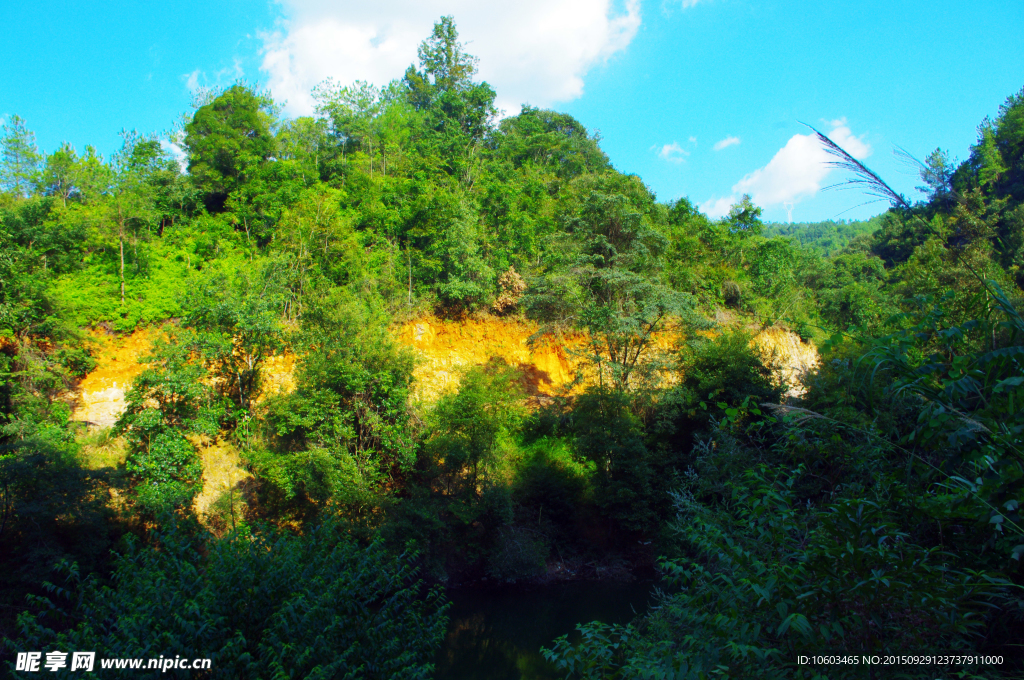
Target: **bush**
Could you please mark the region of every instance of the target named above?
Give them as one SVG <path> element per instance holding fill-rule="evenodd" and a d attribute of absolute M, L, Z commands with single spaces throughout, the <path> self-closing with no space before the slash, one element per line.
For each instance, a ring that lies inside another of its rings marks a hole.
<path fill-rule="evenodd" d="M 20 615 L 21 639 L 7 642 L 9 650 L 91 650 L 99 657 L 183 656 L 212 658 L 212 678 L 262 677 L 424 679 L 432 674 L 431 659 L 445 632 L 447 607 L 438 588 L 425 593 L 416 578 L 415 554 L 390 555 L 378 542 L 360 549 L 335 524 L 327 523 L 301 537 L 271 531 L 216 540 L 188 536 L 173 523 L 157 537 L 155 547 L 133 547 L 117 559 L 112 586 L 104 586 L 94 578 L 79 579 L 77 565 L 63 563 L 64 586 L 48 586 L 53 596 L 68 603 L 63 606 L 41 597 L 34 600 L 43 613 Z M 165 677 L 190 677 L 190 671 L 172 671 Z M 65 671 L 55 677 L 76 677 Z"/>
<path fill-rule="evenodd" d="M 644 443 L 642 426 L 638 418 L 631 413 L 628 406 L 629 395 L 593 387 L 579 398 L 574 410 L 575 450 L 581 456 L 596 465 L 595 486 L 595 500 L 602 513 L 623 529 L 630 532 L 647 532 L 654 528 L 658 518 L 657 507 L 662 499 L 655 493 L 656 473 L 653 454 Z"/>
<path fill-rule="evenodd" d="M 662 567 L 671 595 L 663 595 L 660 605 L 636 626 L 607 626 L 595 622 L 583 628 L 590 633 L 581 648 L 573 648 L 563 636 L 545 656 L 578 677 L 626 678 L 707 677 L 727 669 L 730 676 L 748 678 L 825 677 L 795 663 L 800 654 L 880 654 L 887 650 L 911 650 L 915 653 L 977 653 L 984 636 L 984 615 L 994 603 L 1006 598 L 1013 584 L 997 575 L 955 569 L 955 556 L 916 544 L 880 505 L 866 500 L 844 499 L 819 509 L 798 504 L 791 490 L 801 473 L 759 467 L 730 485 L 731 495 L 723 509 L 701 504 L 686 492 L 675 495 L 678 515 L 673 527 L 683 541 L 686 557 L 662 561 Z M 830 678 L 863 677 L 862 668 L 828 666 Z M 905 677 L 934 677 L 934 671 L 910 672 Z M 599 676 L 587 675 L 586 668 L 602 669 Z"/>
<path fill-rule="evenodd" d="M 500 529 L 496 544 L 491 554 L 489 572 L 493 578 L 508 583 L 534 578 L 544 573 L 548 550 L 543 540 L 531 530 L 520 527 L 509 526 Z"/>
<path fill-rule="evenodd" d="M 765 402 L 777 402 L 786 387 L 777 383 L 770 369 L 752 344 L 753 334 L 743 329 L 729 329 L 710 339 L 698 336 L 690 340 L 680 351 L 680 383 L 667 394 L 661 405 L 661 418 L 670 422 L 675 431 L 691 431 L 707 427 L 712 418 L 721 419 L 727 409 L 734 408 L 748 400 L 756 405 Z"/>
<path fill-rule="evenodd" d="M 191 433 L 213 435 L 217 434 L 219 412 L 215 401 L 211 401 L 210 390 L 202 381 L 207 373 L 202 366 L 193 362 L 186 348 L 176 344 L 162 345 L 157 351 L 160 360 L 137 377 L 127 395 L 127 406 L 116 426 L 117 433 L 125 433 L 128 447 L 126 464 L 139 510 L 152 517 L 172 509 L 189 509 L 202 488 L 202 466 L 194 445 L 184 435 Z"/>
<path fill-rule="evenodd" d="M 535 522 L 546 530 L 553 525 L 557 529 L 567 529 L 573 525 L 579 508 L 585 503 L 589 482 L 596 466 L 575 461 L 561 440 L 544 439 L 534 443 L 518 469 L 512 488 L 513 497 L 517 505 L 520 522 Z"/>

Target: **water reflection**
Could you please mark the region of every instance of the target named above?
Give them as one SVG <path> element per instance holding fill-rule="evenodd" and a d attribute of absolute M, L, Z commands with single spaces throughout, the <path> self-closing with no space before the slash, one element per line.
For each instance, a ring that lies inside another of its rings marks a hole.
<path fill-rule="evenodd" d="M 563 677 L 540 654 L 540 646 L 549 646 L 556 637 L 575 632 L 575 624 L 596 620 L 612 623 L 625 623 L 646 610 L 654 582 L 645 580 L 630 583 L 576 582 L 525 588 L 451 590 L 448 595 L 452 601 L 448 634 L 437 657 L 435 679 L 444 680 L 559 680 Z"/>

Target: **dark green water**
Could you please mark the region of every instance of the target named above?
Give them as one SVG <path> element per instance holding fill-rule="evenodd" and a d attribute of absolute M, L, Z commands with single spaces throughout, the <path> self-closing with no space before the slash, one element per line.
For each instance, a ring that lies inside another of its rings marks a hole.
<path fill-rule="evenodd" d="M 575 631 L 575 624 L 598 620 L 608 623 L 626 623 L 647 609 L 654 581 L 644 580 L 631 583 L 588 582 L 583 581 L 525 588 L 483 589 L 463 589 L 450 591 L 448 595 L 452 603 L 448 633 L 437 657 L 435 679 L 442 680 L 559 680 L 564 677 L 545 661 L 539 651 L 541 646 L 550 647 L 555 638 Z"/>

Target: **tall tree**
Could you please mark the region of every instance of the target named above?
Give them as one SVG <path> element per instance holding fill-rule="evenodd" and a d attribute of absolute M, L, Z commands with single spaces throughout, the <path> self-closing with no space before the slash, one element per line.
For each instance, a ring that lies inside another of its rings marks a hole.
<path fill-rule="evenodd" d="M 425 73 L 433 79 L 433 85 L 439 90 L 443 91 L 468 88 L 472 83 L 472 78 L 477 72 L 478 58 L 465 52 L 463 44 L 458 42 L 458 35 L 453 16 L 444 16 L 434 25 L 431 37 L 420 44 L 417 54 Z"/>
<path fill-rule="evenodd" d="M 637 177 L 607 173 L 596 176 L 585 176 L 574 181 L 563 200 L 564 234 L 550 238 L 544 272 L 533 280 L 525 300 L 529 315 L 552 324 L 548 328 L 573 327 L 586 329 L 589 336 L 589 354 L 602 384 L 607 380 L 620 392 L 657 383 L 662 356 L 654 341 L 657 334 L 676 326 L 687 330 L 707 324 L 695 314 L 693 296 L 675 291 L 660 283 L 660 271 L 668 239 L 653 228 L 654 197 Z"/>
<path fill-rule="evenodd" d="M 189 171 L 197 184 L 207 195 L 207 207 L 215 211 L 221 211 L 230 193 L 251 178 L 255 171 L 275 154 L 275 140 L 271 132 L 276 116 L 276 110 L 271 98 L 243 84 L 236 84 L 197 110 L 191 122 L 186 124 L 184 142 L 188 151 Z"/>
<path fill-rule="evenodd" d="M 926 158 L 920 169 L 920 178 L 925 184 L 917 189 L 929 195 L 929 201 L 944 209 L 952 208 L 953 188 L 952 184 L 956 166 L 955 161 L 951 161 L 948 153 L 938 147 Z"/>
<path fill-rule="evenodd" d="M 38 187 L 44 195 L 49 195 L 59 197 L 65 207 L 68 200 L 76 191 L 75 180 L 78 162 L 77 154 L 73 146 L 65 141 L 58 150 L 47 156 Z"/>
<path fill-rule="evenodd" d="M 380 115 L 399 97 L 399 87 L 396 82 L 383 90 L 365 81 L 356 81 L 350 86 L 341 86 L 331 78 L 315 88 L 313 95 L 318 102 L 317 111 L 329 121 L 333 133 L 344 155 L 349 152 L 364 151 L 369 157 L 369 170 L 372 177 L 375 146 L 379 151 Z"/>
<path fill-rule="evenodd" d="M 480 153 L 485 135 L 492 129 L 492 123 L 497 111 L 494 105 L 495 92 L 486 82 L 476 83 L 471 79 L 476 72 L 477 58 L 464 52 L 464 45 L 458 42 L 458 34 L 451 16 L 441 18 L 435 25 L 431 36 L 421 43 L 418 52 L 421 70 L 409 67 L 404 78 L 407 100 L 418 110 L 425 111 L 428 132 L 424 137 L 421 152 L 425 156 L 436 156 L 436 163 L 470 188 L 480 174 Z"/>
<path fill-rule="evenodd" d="M 101 209 L 103 222 L 118 241 L 119 255 L 119 270 L 121 305 L 125 304 L 125 263 L 124 248 L 127 237 L 135 230 L 152 219 L 154 198 L 152 188 L 146 180 L 147 158 L 151 151 L 154 140 L 141 137 L 133 131 L 122 133 L 124 144 L 122 150 L 116 154 L 109 167 L 108 181 Z"/>
<path fill-rule="evenodd" d="M 38 169 L 40 158 L 34 135 L 26 126 L 24 120 L 15 114 L 10 120 L 1 127 L 0 148 L 2 155 L 0 162 L 0 189 L 19 196 L 28 196 L 32 187 L 35 174 Z"/>

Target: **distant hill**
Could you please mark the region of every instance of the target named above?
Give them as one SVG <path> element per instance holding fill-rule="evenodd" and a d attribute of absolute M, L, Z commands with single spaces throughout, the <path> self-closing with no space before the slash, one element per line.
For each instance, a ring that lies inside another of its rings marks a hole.
<path fill-rule="evenodd" d="M 844 248 L 858 236 L 871 234 L 881 227 L 882 215 L 878 215 L 867 220 L 849 220 L 790 223 L 765 223 L 763 232 L 766 237 L 782 236 L 791 238 L 824 256 L 828 256 Z"/>

